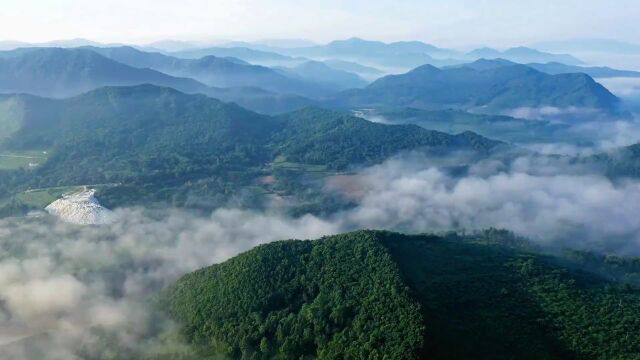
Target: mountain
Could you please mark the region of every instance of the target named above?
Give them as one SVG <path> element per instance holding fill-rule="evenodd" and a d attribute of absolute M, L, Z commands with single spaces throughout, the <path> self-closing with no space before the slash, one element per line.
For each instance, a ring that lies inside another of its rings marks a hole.
<path fill-rule="evenodd" d="M 75 95 L 104 86 L 121 86 L 142 84 L 146 83 L 170 87 L 187 92 L 202 92 L 206 90 L 206 86 L 192 79 L 176 78 L 154 70 L 135 68 L 112 60 L 86 49 L 38 48 L 30 48 L 0 54 L 0 93 L 27 93 L 41 96 L 54 97 L 66 97 Z"/>
<path fill-rule="evenodd" d="M 586 74 L 594 78 L 627 77 L 640 77 L 640 72 L 614 69 L 607 67 L 590 67 L 584 66 L 568 65 L 556 62 L 551 62 L 547 63 L 529 63 L 525 65 L 538 71 L 553 75 L 561 74 L 580 73 Z M 513 62 L 505 59 L 498 58 L 489 60 L 489 59 L 482 58 L 471 63 L 452 66 L 448 68 L 461 67 L 467 67 L 479 70 L 487 70 L 507 66 L 517 65 Z"/>
<path fill-rule="evenodd" d="M 188 60 L 182 59 L 167 55 L 162 53 L 150 51 L 143 51 L 130 46 L 121 46 L 119 47 L 83 47 L 111 59 L 127 65 L 139 68 L 149 68 L 168 73 L 175 69 L 179 69 L 187 67 L 189 63 L 200 59 Z M 250 65 L 239 59 L 230 57 L 220 58 L 211 56 L 211 59 L 216 59 L 221 62 L 226 61 L 241 64 Z"/>
<path fill-rule="evenodd" d="M 580 163 L 587 164 L 595 168 L 611 177 L 618 178 L 633 178 L 640 177 L 640 143 L 613 149 L 590 156 L 584 157 L 578 160 Z"/>
<path fill-rule="evenodd" d="M 315 108 L 308 108 L 276 117 L 262 115 L 201 95 L 188 95 L 169 88 L 142 85 L 133 87 L 115 87 L 103 88 L 72 98 L 61 100 L 46 99 L 23 95 L 0 96 L 0 108 L 5 110 L 0 118 L 0 129 L 7 129 L 0 147 L 5 151 L 47 151 L 49 159 L 31 170 L 4 171 L 0 179 L 0 194 L 17 193 L 24 190 L 66 186 L 102 185 L 104 189 L 98 188 L 98 198 L 109 208 L 126 204 L 168 202 L 176 206 L 196 206 L 217 207 L 244 189 L 255 189 L 260 177 L 278 174 L 278 179 L 288 181 L 287 174 L 279 171 L 293 165 L 305 172 L 309 168 L 317 174 L 330 174 L 357 165 L 368 165 L 378 163 L 401 151 L 423 149 L 443 153 L 466 150 L 486 155 L 502 144 L 469 133 L 450 135 L 410 125 L 389 126 L 370 122 L 346 114 Z M 264 195 L 266 190 L 262 189 L 255 195 Z"/>
<path fill-rule="evenodd" d="M 314 98 L 322 97 L 343 89 L 346 84 L 363 83 L 358 81 L 357 76 L 354 77 L 347 73 L 336 74 L 337 71 L 325 70 L 325 75 L 329 74 L 334 77 L 327 81 L 317 82 L 322 79 L 318 76 L 319 69 L 308 66 L 293 71 L 297 76 L 291 76 L 267 67 L 243 63 L 227 59 L 223 59 L 211 56 L 198 59 L 180 62 L 166 71 L 177 76 L 185 76 L 192 77 L 210 86 L 221 87 L 255 87 L 278 93 L 304 96 Z M 341 86 L 335 86 L 336 81 Z"/>
<path fill-rule="evenodd" d="M 356 74 L 347 71 L 335 69 L 322 62 L 313 61 L 309 61 L 291 68 L 282 68 L 284 74 L 298 77 L 303 80 L 312 82 L 339 90 L 344 90 L 352 88 L 360 88 L 366 86 L 368 82 Z"/>
<path fill-rule="evenodd" d="M 337 40 L 324 45 L 299 49 L 297 51 L 318 55 L 344 57 L 353 56 L 358 57 L 376 55 L 401 54 L 408 54 L 421 53 L 433 56 L 444 55 L 448 56 L 456 54 L 454 51 L 437 47 L 432 45 L 417 41 L 407 41 L 387 43 L 356 38 L 352 38 L 344 40 Z"/>
<path fill-rule="evenodd" d="M 483 61 L 474 65 L 440 69 L 430 65 L 421 66 L 405 74 L 387 76 L 377 80 L 363 89 L 348 90 L 334 97 L 331 104 L 344 107 L 369 107 L 392 106 L 399 107 L 476 109 L 485 112 L 501 111 L 522 107 L 539 107 L 543 106 L 566 107 L 584 107 L 601 109 L 607 111 L 614 111 L 620 100 L 586 74 L 571 74 L 549 75 L 523 65 L 502 66 L 502 64 L 487 64 Z M 473 68 L 480 63 L 480 69 Z"/>
<path fill-rule="evenodd" d="M 350 72 L 355 73 L 366 79 L 375 78 L 382 76 L 384 72 L 376 68 L 369 66 L 362 65 L 354 62 L 339 60 L 328 60 L 324 61 L 325 64 L 335 69 L 346 71 Z"/>
<path fill-rule="evenodd" d="M 181 58 L 196 59 L 207 56 L 226 57 L 231 57 L 238 58 L 253 64 L 258 64 L 272 66 L 287 66 L 298 63 L 305 60 L 298 59 L 277 53 L 267 51 L 257 50 L 245 47 L 207 47 L 209 48 L 193 49 L 170 53 L 170 55 Z"/>
<path fill-rule="evenodd" d="M 280 52 L 292 56 L 300 56 L 322 61 L 328 59 L 336 59 L 348 61 L 353 61 L 367 65 L 386 67 L 393 69 L 406 69 L 426 64 L 431 64 L 437 66 L 447 66 L 461 62 L 449 58 L 459 54 L 454 51 L 415 41 L 387 43 L 365 40 L 358 38 L 350 38 L 352 39 L 334 41 L 329 44 L 303 48 L 287 49 L 281 49 Z"/>
<path fill-rule="evenodd" d="M 599 256 L 587 253 L 569 252 L 555 257 L 539 253 L 525 241 L 503 231 L 490 230 L 470 235 L 404 235 L 387 232 L 360 231 L 308 241 L 291 240 L 262 245 L 227 261 L 187 274 L 160 296 L 158 306 L 181 325 L 181 331 L 193 347 L 200 348 L 210 357 L 249 358 L 364 358 L 413 359 L 567 359 L 634 358 L 640 346 L 640 337 L 634 335 L 640 331 L 640 293 L 637 288 L 637 259 Z"/>
<path fill-rule="evenodd" d="M 297 48 L 306 47 L 316 46 L 317 44 L 312 41 L 307 40 L 303 39 L 266 39 L 262 40 L 250 42 L 236 41 L 223 44 L 223 47 L 244 47 L 253 49 L 273 52 L 277 52 L 281 49 Z"/>
<path fill-rule="evenodd" d="M 272 138 L 278 150 L 278 155 L 296 163 L 321 164 L 334 169 L 344 169 L 355 164 L 374 164 L 402 151 L 424 149 L 433 149 L 439 152 L 449 153 L 461 150 L 473 151 L 479 154 L 488 154 L 501 147 L 503 143 L 491 140 L 470 132 L 463 132 L 456 135 L 451 135 L 436 131 L 427 130 L 414 125 L 388 125 L 370 122 L 360 118 L 315 107 L 308 108 L 281 115 L 276 118 L 285 126 Z"/>
<path fill-rule="evenodd" d="M 561 63 L 553 62 L 544 64 L 536 63 L 527 64 L 527 66 L 531 67 L 539 71 L 551 74 L 576 73 L 583 73 L 595 78 L 627 77 L 633 77 L 635 78 L 640 77 L 640 72 L 636 71 L 620 70 L 607 67 L 590 67 L 566 65 Z"/>
<path fill-rule="evenodd" d="M 486 47 L 475 49 L 465 54 L 472 58 L 485 59 L 490 59 L 499 58 L 502 54 L 502 52 L 496 49 L 491 48 L 487 47 Z"/>
<path fill-rule="evenodd" d="M 197 45 L 193 43 L 187 41 L 171 40 L 160 40 L 145 45 L 140 48 L 147 49 L 155 49 L 163 51 L 182 51 L 192 49 L 197 47 Z"/>
<path fill-rule="evenodd" d="M 268 113 L 278 113 L 295 110 L 315 102 L 299 95 L 282 94 L 251 86 L 243 86 L 241 81 L 244 77 L 249 84 L 261 81 L 260 85 L 266 85 L 273 89 L 295 90 L 317 94 L 327 92 L 323 87 L 299 80 L 287 78 L 273 70 L 249 65 L 237 59 L 223 58 L 209 58 L 194 60 L 177 59 L 163 54 L 143 52 L 130 47 L 119 47 L 115 48 L 84 48 L 70 49 L 48 48 L 25 48 L 0 53 L 0 93 L 24 93 L 58 98 L 72 96 L 104 86 L 109 86 L 149 84 L 171 87 L 187 93 L 202 93 L 225 101 L 234 102 L 257 111 Z M 240 68 L 244 72 L 224 74 L 218 81 L 224 85 L 234 85 L 228 88 L 209 87 L 202 83 L 190 78 L 175 77 L 149 68 L 152 67 L 191 77 L 202 76 L 206 79 L 230 67 L 234 69 Z M 252 71 L 265 75 L 251 78 Z"/>
<path fill-rule="evenodd" d="M 472 62 L 448 67 L 444 69 L 459 68 L 468 68 L 480 71 L 489 70 L 494 70 L 498 68 L 512 66 L 517 65 L 517 63 L 504 59 L 500 58 L 492 59 L 482 58 Z"/>
<path fill-rule="evenodd" d="M 209 86 L 225 88 L 233 87 L 242 88 L 250 87 L 259 88 L 273 92 L 311 97 L 320 97 L 345 88 L 316 83 L 309 78 L 303 78 L 293 77 L 263 66 L 252 65 L 242 60 L 231 57 L 217 57 L 211 55 L 196 59 L 182 59 L 158 53 L 144 52 L 131 47 L 119 47 L 117 48 L 93 48 L 92 50 L 121 63 L 140 68 L 150 68 L 174 76 L 192 78 Z"/>
<path fill-rule="evenodd" d="M 475 60 L 483 58 L 488 59 L 493 59 L 502 58 L 514 62 L 523 64 L 530 63 L 538 63 L 557 62 L 572 65 L 579 65 L 584 63 L 582 61 L 568 54 L 555 54 L 542 52 L 535 49 L 524 47 L 515 47 L 502 51 L 490 48 L 482 48 L 476 49 L 466 54 L 466 58 Z"/>
<path fill-rule="evenodd" d="M 411 108 L 400 108 L 380 111 L 371 110 L 358 112 L 364 117 L 382 121 L 386 124 L 414 124 L 424 128 L 454 134 L 469 131 L 498 140 L 510 143 L 538 143 L 543 139 L 547 142 L 579 143 L 584 141 L 568 124 L 543 120 L 534 121 L 502 115 L 481 114 L 449 109 L 441 110 L 430 110 Z"/>
<path fill-rule="evenodd" d="M 279 114 L 301 109 L 308 106 L 319 105 L 318 101 L 312 100 L 303 96 L 277 93 L 254 87 L 232 87 L 228 88 L 207 88 L 206 95 L 223 101 L 236 103 L 241 106 L 254 111 L 265 114 Z"/>

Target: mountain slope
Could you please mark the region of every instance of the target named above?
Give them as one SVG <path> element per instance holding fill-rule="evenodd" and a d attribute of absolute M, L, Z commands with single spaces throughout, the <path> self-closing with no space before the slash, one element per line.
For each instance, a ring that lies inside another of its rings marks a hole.
<path fill-rule="evenodd" d="M 289 79 L 269 69 L 248 65 L 237 59 L 221 58 L 207 58 L 199 60 L 186 60 L 174 58 L 157 53 L 147 53 L 128 47 L 106 48 L 86 48 L 74 49 L 58 49 L 54 48 L 32 49 L 21 49 L 0 53 L 0 93 L 25 93 L 56 98 L 72 96 L 104 86 L 121 86 L 148 84 L 170 87 L 188 93 L 200 93 L 226 101 L 235 102 L 256 111 L 267 113 L 280 113 L 297 109 L 315 102 L 300 95 L 283 94 L 254 87 L 239 86 L 243 82 L 264 84 L 277 90 L 308 92 L 316 94 L 325 90 L 312 84 L 294 79 Z M 205 80 L 213 79 L 223 85 L 232 85 L 227 88 L 210 87 L 193 79 L 174 77 L 146 67 L 151 67 L 176 74 L 192 77 L 202 76 Z M 226 71 L 230 68 L 241 69 L 240 73 Z M 255 76 L 256 69 L 265 76 Z M 100 55 L 96 51 L 103 53 L 108 57 Z"/>
<path fill-rule="evenodd" d="M 290 161 L 315 164 L 329 164 L 329 168 L 342 169 L 351 164 L 373 164 L 402 151 L 417 149 L 431 149 L 448 152 L 454 149 L 472 151 L 487 155 L 502 144 L 470 133 L 451 135 L 436 131 L 427 130 L 414 125 L 387 125 L 371 122 L 349 115 L 317 108 L 307 108 L 277 117 L 285 124 L 282 130 L 274 136 L 279 156 L 283 156 Z"/>
<path fill-rule="evenodd" d="M 362 65 L 358 63 L 341 60 L 337 60 L 333 59 L 324 61 L 324 63 L 331 67 L 335 69 L 341 70 L 357 74 L 366 79 L 376 78 L 384 74 L 382 71 L 373 67 L 369 66 Z"/>
<path fill-rule="evenodd" d="M 364 118 L 381 119 L 386 124 L 415 124 L 427 129 L 435 130 L 453 134 L 469 131 L 498 140 L 513 143 L 537 143 L 542 139 L 550 142 L 554 141 L 561 142 L 580 141 L 580 137 L 570 132 L 570 125 L 541 120 L 534 121 L 502 115 L 492 115 L 472 113 L 458 110 L 428 110 L 412 108 L 400 108 L 383 111 L 363 111 Z"/>
<path fill-rule="evenodd" d="M 260 64 L 269 66 L 276 65 L 286 66 L 300 62 L 300 60 L 284 55 L 278 53 L 253 49 L 245 47 L 211 47 L 207 48 L 186 50 L 178 52 L 171 53 L 171 55 L 181 58 L 190 59 L 198 59 L 206 56 L 229 57 L 239 58 L 250 63 Z"/>
<path fill-rule="evenodd" d="M 147 83 L 162 86 L 172 87 L 185 92 L 199 92 L 207 90 L 205 85 L 191 79 L 173 77 L 160 72 L 149 69 L 138 69 L 109 59 L 89 50 L 82 49 L 38 48 L 36 49 L 20 49 L 14 52 L 7 53 L 0 55 L 0 93 L 27 93 L 41 96 L 54 97 L 66 97 L 79 94 L 103 86 L 122 86 L 143 84 Z"/>
<path fill-rule="evenodd" d="M 295 77 L 299 77 L 302 79 L 324 85 L 339 90 L 344 90 L 354 88 L 360 88 L 365 86 L 369 83 L 354 73 L 342 70 L 335 69 L 322 62 L 313 61 L 309 61 L 291 68 L 286 68 L 282 69 L 285 74 L 290 74 Z"/>
<path fill-rule="evenodd" d="M 640 72 L 614 69 L 607 67 L 593 67 L 570 65 L 557 62 L 549 62 L 545 63 L 527 63 L 526 66 L 547 74 L 555 75 L 559 74 L 580 73 L 586 74 L 592 77 L 597 78 L 622 77 L 640 77 Z M 468 64 L 463 64 L 450 67 L 466 67 L 473 68 L 477 70 L 485 70 L 508 66 L 514 66 L 516 63 L 505 59 L 499 58 L 489 60 L 483 58 Z"/>
<path fill-rule="evenodd" d="M 593 67 L 575 66 L 554 62 L 544 64 L 536 63 L 527 64 L 527 66 L 531 67 L 539 71 L 551 74 L 576 73 L 584 73 L 592 77 L 597 78 L 622 77 L 640 77 L 640 72 L 635 71 L 621 70 L 605 67 Z"/>
<path fill-rule="evenodd" d="M 640 316 L 640 291 L 613 278 L 588 270 L 574 253 L 573 261 L 536 254 L 522 249 L 522 241 L 507 233 L 494 230 L 463 237 L 453 234 L 445 236 L 408 236 L 386 232 L 361 231 L 309 241 L 283 241 L 261 246 L 228 261 L 186 275 L 161 296 L 160 306 L 182 325 L 183 332 L 194 345 L 203 344 L 214 354 L 233 357 L 334 358 L 410 359 L 567 359 L 634 358 L 640 348 Z M 635 269 L 623 266 L 618 273 Z M 599 267 L 608 267 L 603 260 Z"/>
<path fill-rule="evenodd" d="M 426 64 L 431 64 L 437 66 L 443 66 L 455 64 L 461 62 L 450 58 L 459 55 L 455 51 L 439 48 L 432 45 L 416 41 L 385 43 L 377 41 L 371 41 L 358 38 L 334 41 L 328 44 L 302 48 L 288 49 L 280 49 L 282 53 L 293 56 L 301 56 L 318 60 L 335 59 L 353 61 L 369 65 L 385 67 L 393 69 L 407 69 Z"/>
<path fill-rule="evenodd" d="M 548 75 L 523 65 L 499 66 L 491 66 L 478 69 L 468 66 L 440 69 L 426 64 L 405 74 L 387 76 L 378 80 L 361 90 L 348 90 L 335 97 L 333 103 L 344 107 L 404 106 L 426 108 L 442 108 L 452 107 L 464 109 L 476 108 L 485 111 L 497 111 L 521 107 L 553 106 L 558 107 L 586 107 L 612 111 L 617 105 L 618 99 L 605 88 L 585 74 L 572 74 Z"/>
<path fill-rule="evenodd" d="M 465 149 L 485 155 L 502 144 L 467 134 L 456 136 L 426 130 L 411 125 L 385 126 L 340 113 L 311 108 L 277 117 L 264 116 L 202 95 L 189 95 L 167 88 L 143 85 L 134 87 L 102 88 L 77 97 L 63 100 L 42 99 L 30 96 L 0 96 L 0 107 L 11 109 L 0 121 L 0 127 L 12 129 L 0 146 L 5 151 L 48 150 L 48 160 L 28 172 L 12 172 L 0 179 L 0 190 L 6 192 L 57 186 L 75 186 L 91 184 L 110 184 L 111 195 L 98 194 L 101 201 L 109 208 L 127 203 L 168 201 L 177 206 L 187 206 L 191 200 L 215 207 L 244 188 L 254 185 L 258 178 L 272 174 L 281 162 L 299 163 L 302 169 L 313 165 L 328 172 L 342 170 L 352 166 L 378 163 L 400 151 L 426 148 L 447 153 Z"/>
<path fill-rule="evenodd" d="M 231 57 L 219 57 L 210 55 L 195 59 L 182 59 L 158 53 L 148 53 L 129 47 L 120 47 L 118 48 L 96 48 L 92 50 L 112 59 L 134 67 L 149 68 L 175 76 L 192 78 L 209 86 L 215 87 L 228 88 L 232 87 L 237 88 L 254 87 L 285 94 L 292 94 L 313 97 L 322 96 L 336 90 L 326 83 L 317 83 L 318 78 L 289 76 L 269 68 L 262 66 L 252 65 L 242 60 Z"/>
<path fill-rule="evenodd" d="M 538 50 L 526 47 L 515 47 L 502 51 L 490 48 L 482 48 L 476 49 L 466 54 L 466 57 L 474 60 L 482 58 L 491 59 L 496 59 L 500 58 L 522 64 L 531 63 L 538 63 L 557 62 L 572 65 L 579 65 L 584 63 L 570 54 L 555 54 L 543 52 Z"/>
<path fill-rule="evenodd" d="M 595 167 L 602 172 L 612 177 L 629 177 L 631 178 L 640 177 L 640 142 L 632 145 L 613 149 L 605 152 L 579 159 L 579 161 Z"/>
<path fill-rule="evenodd" d="M 233 358 L 260 356 L 284 358 L 377 358 L 412 359 L 420 348 L 422 327 L 418 304 L 411 300 L 402 284 L 399 272 L 382 246 L 373 236 L 363 233 L 355 247 L 348 241 L 349 235 L 330 238 L 315 242 L 278 242 L 255 249 L 221 265 L 203 269 L 188 275 L 166 293 L 162 303 L 175 318 L 186 321 L 184 331 L 191 340 L 217 344 L 213 349 Z"/>
<path fill-rule="evenodd" d="M 171 72 L 172 69 L 181 69 L 187 67 L 191 60 L 178 58 L 157 52 L 147 51 L 143 51 L 133 47 L 127 46 L 122 46 L 118 47 L 82 47 L 86 49 L 93 51 L 111 59 L 127 65 L 139 68 L 149 68 L 173 75 Z M 222 62 L 229 62 L 248 65 L 249 64 L 240 59 L 229 57 L 224 57 L 220 58 L 212 57 L 217 59 Z"/>
<path fill-rule="evenodd" d="M 404 41 L 388 43 L 377 41 L 373 41 L 357 38 L 351 38 L 349 39 L 333 41 L 327 44 L 304 48 L 290 49 L 290 52 L 306 55 L 334 57 L 376 57 L 401 54 L 423 54 L 431 56 L 448 56 L 455 55 L 457 52 L 447 49 L 439 48 L 432 45 L 417 41 Z"/>

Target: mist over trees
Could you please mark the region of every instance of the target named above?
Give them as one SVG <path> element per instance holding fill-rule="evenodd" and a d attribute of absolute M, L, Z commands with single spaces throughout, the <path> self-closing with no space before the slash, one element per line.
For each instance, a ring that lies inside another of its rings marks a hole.
<path fill-rule="evenodd" d="M 640 353 L 640 154 L 639 73 L 613 62 L 595 62 L 581 50 L 589 48 L 603 56 L 632 56 L 635 45 L 608 41 L 552 41 L 534 46 L 451 48 L 418 41 L 379 41 L 353 37 L 321 43 L 299 40 L 232 41 L 217 44 L 167 40 L 146 44 L 105 44 L 81 39 L 43 43 L 0 42 L 0 237 L 0 358 L 15 359 L 637 359 Z M 101 222 L 99 210 L 110 216 Z"/>

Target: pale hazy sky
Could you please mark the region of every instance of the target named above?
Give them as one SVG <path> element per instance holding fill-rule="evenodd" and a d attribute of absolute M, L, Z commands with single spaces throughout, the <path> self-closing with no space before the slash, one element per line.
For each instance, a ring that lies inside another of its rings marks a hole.
<path fill-rule="evenodd" d="M 536 41 L 580 37 L 607 38 L 640 43 L 640 0 L 385 0 L 121 0 L 0 0 L 0 40 L 18 40 L 34 42 L 81 37 L 97 41 L 141 43 L 164 39 L 203 40 L 227 39 L 236 40 L 252 40 L 268 38 L 305 38 L 321 42 L 354 36 L 382 40 L 421 40 L 444 46 L 466 46 L 480 44 L 503 46 L 532 43 Z"/>

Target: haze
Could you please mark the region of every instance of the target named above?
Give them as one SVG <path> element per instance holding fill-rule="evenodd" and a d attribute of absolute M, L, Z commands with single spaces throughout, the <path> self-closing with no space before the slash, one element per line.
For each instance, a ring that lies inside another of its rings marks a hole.
<path fill-rule="evenodd" d="M 457 0 L 444 2 L 411 0 L 399 2 L 358 0 L 346 2 L 334 0 L 322 1 L 213 0 L 156 1 L 148 0 L 126 1 L 35 0 L 25 1 L 1 0 L 0 39 L 33 42 L 82 37 L 104 42 L 142 43 L 164 39 L 209 41 L 214 40 L 254 40 L 266 38 L 304 38 L 320 42 L 355 36 L 388 41 L 397 40 L 420 40 L 451 47 L 467 47 L 480 44 L 503 47 L 542 41 L 580 37 L 613 39 L 630 42 L 640 42 L 640 35 L 636 30 L 637 16 L 640 12 L 640 3 L 633 0 L 617 0 L 614 7 L 611 2 L 598 0 L 526 1 L 485 0 L 481 1 Z"/>

